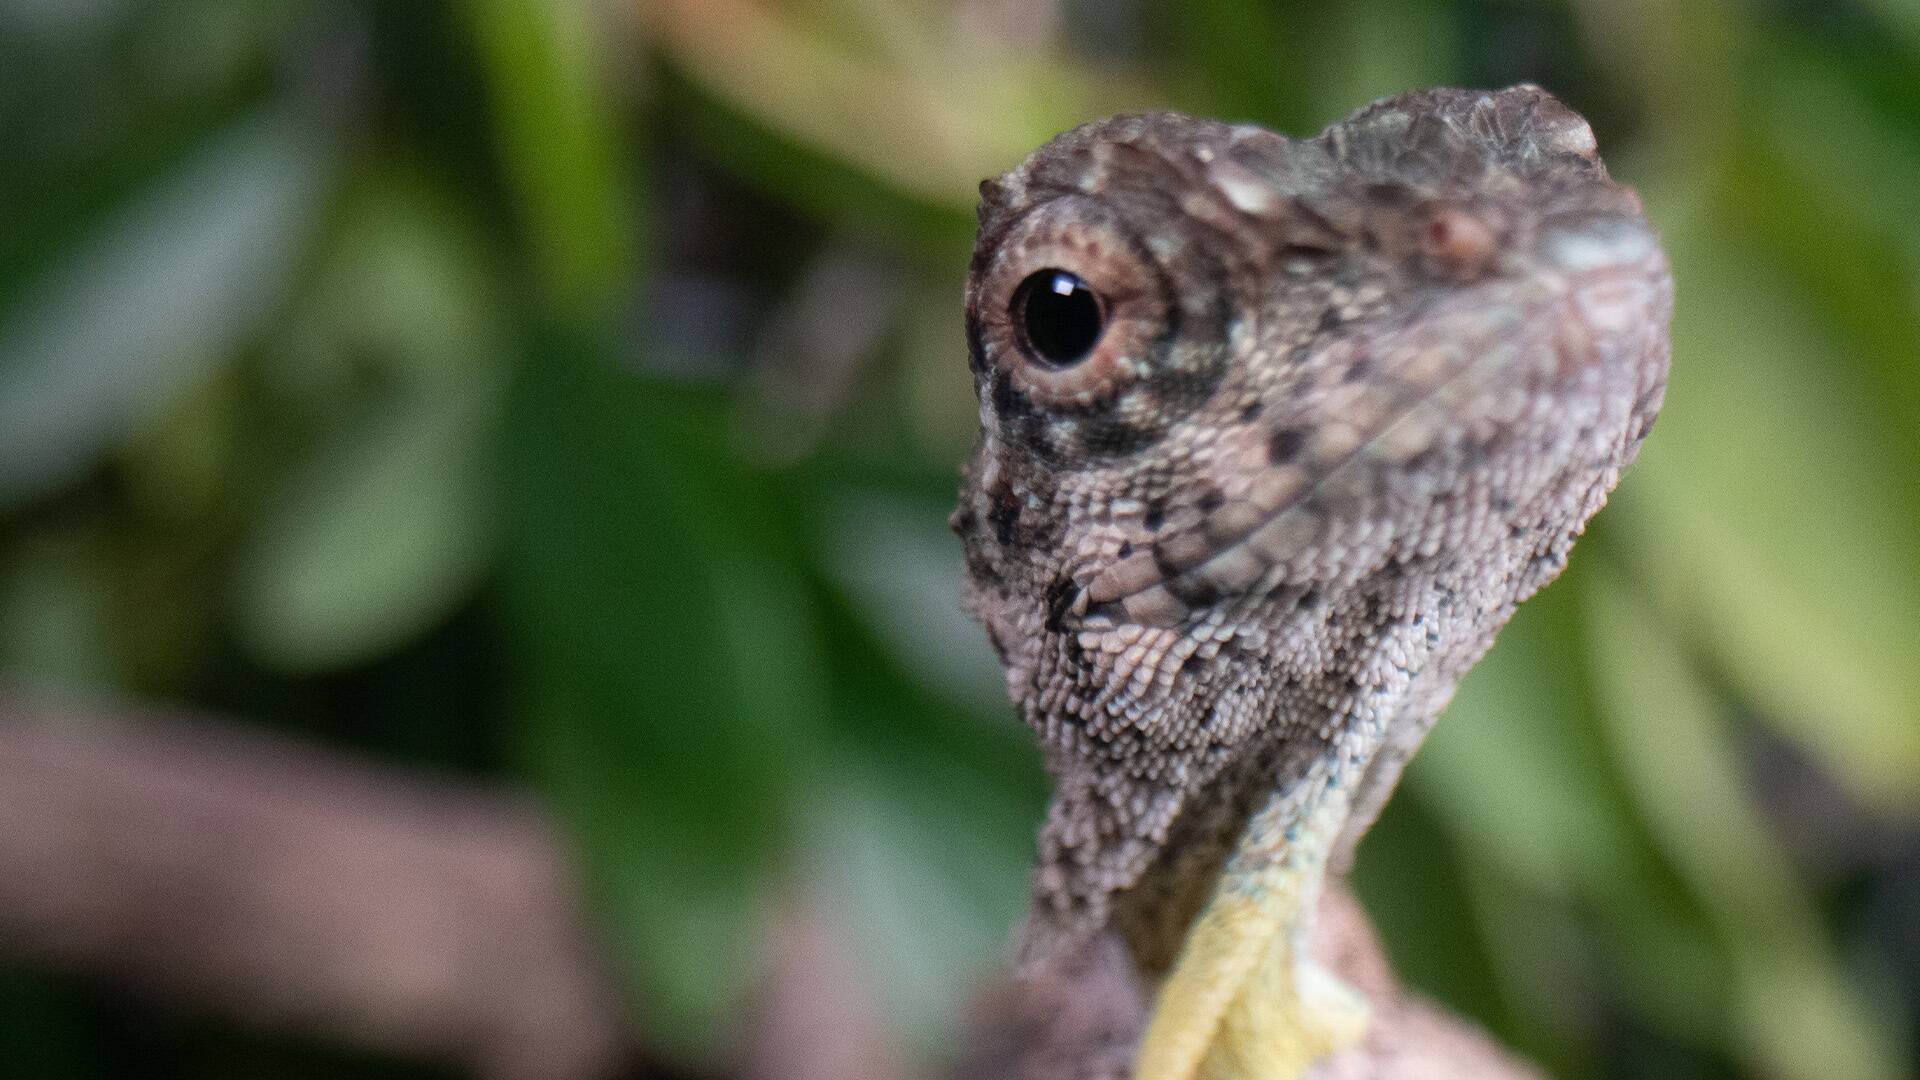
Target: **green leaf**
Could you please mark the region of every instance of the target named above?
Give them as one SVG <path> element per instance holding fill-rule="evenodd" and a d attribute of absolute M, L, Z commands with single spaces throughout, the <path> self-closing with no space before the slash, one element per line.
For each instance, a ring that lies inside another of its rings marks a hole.
<path fill-rule="evenodd" d="M 239 555 L 234 578 L 234 625 L 239 640 L 254 656 L 283 671 L 310 672 L 342 668 L 383 655 L 445 618 L 475 587 L 493 555 L 494 513 L 482 466 L 498 402 L 485 388 L 470 387 L 396 404 L 375 419 L 337 436 L 288 476 Z"/>
<path fill-rule="evenodd" d="M 940 754 L 928 745 L 877 755 L 841 754 L 841 766 L 822 779 L 809 804 L 802 854 L 805 873 L 835 911 L 855 956 L 878 984 L 880 1009 L 889 1027 L 924 1052 L 950 1046 L 959 1035 L 968 997 L 1007 960 L 1014 928 L 1025 910 L 1034 821 L 978 763 Z"/>
<path fill-rule="evenodd" d="M 1598 585 L 1590 573 L 1597 537 L 1588 537 L 1563 579 L 1524 604 L 1489 655 L 1472 671 L 1408 770 L 1408 781 L 1465 853 L 1473 906 L 1484 921 L 1530 906 L 1557 912 L 1607 955 L 1626 982 L 1620 989 L 1648 1020 L 1672 1035 L 1692 1039 L 1711 1031 L 1724 962 L 1713 949 L 1706 925 L 1649 838 L 1632 792 L 1622 788 L 1608 755 L 1607 733 L 1592 704 L 1587 670 L 1592 664 L 1581 611 Z M 1568 1023 L 1539 998 L 1540 975 L 1517 968 L 1507 950 L 1529 948 L 1524 939 L 1509 944 L 1503 928 L 1488 928 L 1508 1005 L 1524 1020 L 1549 1027 Z M 1564 975 L 1584 985 L 1609 974 L 1570 956 Z"/>
<path fill-rule="evenodd" d="M 1011 715 L 1004 678 L 983 630 L 961 607 L 963 555 L 957 538 L 945 525 L 947 504 L 880 494 L 842 492 L 827 502 L 820 546 L 822 567 L 844 588 L 895 660 L 924 684 L 939 689 L 984 715 Z"/>
<path fill-rule="evenodd" d="M 121 689 L 111 626 L 112 605 L 109 585 L 91 535 L 71 531 L 65 535 L 41 536 L 12 547 L 0 569 L 0 675 L 7 684 L 45 690 L 111 692 Z"/>
<path fill-rule="evenodd" d="M 888 37 L 893 56 L 876 56 L 802 12 L 737 0 L 671 0 L 653 6 L 651 30 L 678 70 L 695 83 L 790 140 L 851 165 L 896 191 L 933 206 L 963 211 L 976 203 L 979 180 L 1009 169 L 1053 133 L 1112 110 L 1099 107 L 1094 71 L 1059 53 L 1023 52 L 955 21 L 936 18 L 884 19 L 876 6 L 862 22 L 887 24 L 876 32 Z"/>
<path fill-rule="evenodd" d="M 1507 935 L 1485 933 L 1474 921 L 1465 891 L 1472 872 L 1500 881 L 1504 895 L 1527 892 L 1508 877 L 1489 872 L 1489 862 L 1475 858 L 1463 842 L 1470 839 L 1436 818 L 1424 784 L 1398 792 L 1366 835 L 1356 859 L 1350 880 L 1383 940 L 1397 976 L 1410 987 L 1495 1029 L 1504 1028 L 1515 1010 L 1502 1000 L 1491 966 L 1499 954 L 1488 946 L 1509 944 Z"/>
<path fill-rule="evenodd" d="M 270 666 L 299 673 L 337 669 L 377 658 L 440 622 L 473 593 L 494 555 L 496 516 L 488 479 L 490 441 L 498 421 L 507 359 L 494 282 L 483 271 L 485 251 L 469 224 L 413 177 L 385 175 L 351 206 L 318 282 L 299 314 L 301 350 L 284 346 L 268 357 L 270 375 L 297 388 L 303 367 L 375 368 L 378 397 L 370 404 L 319 399 L 313 411 L 346 413 L 298 465 L 282 476 L 241 545 L 233 578 L 233 624 L 241 645 Z"/>
<path fill-rule="evenodd" d="M 965 267 L 975 225 L 968 203 L 923 198 L 900 190 L 832 153 L 809 145 L 698 84 L 669 70 L 663 73 L 660 90 L 674 133 L 697 147 L 701 155 L 764 193 L 813 217 L 841 225 L 861 235 L 881 235 L 898 241 L 906 254 L 930 265 Z"/>
<path fill-rule="evenodd" d="M 599 21 L 614 16 L 580 0 L 472 0 L 466 8 L 490 86 L 504 166 L 518 199 L 520 212 L 549 296 L 574 311 L 597 309 L 623 294 L 635 276 L 637 227 L 631 182 L 621 170 L 632 154 L 619 135 L 615 109 Z"/>
<path fill-rule="evenodd" d="M 1528 601 L 1502 633 L 1495 648 L 1471 671 L 1409 768 L 1408 778 L 1464 845 L 1537 891 L 1557 896 L 1604 895 L 1648 875 L 1629 822 L 1630 808 L 1607 786 L 1602 752 L 1590 735 L 1591 716 L 1581 681 L 1579 643 L 1572 622 L 1576 611 L 1573 582 L 1565 582 Z"/>
<path fill-rule="evenodd" d="M 1648 609 L 1602 572 L 1589 607 L 1601 711 L 1607 720 L 1617 761 L 1660 845 L 1699 898 L 1732 967 L 1732 1029 L 1724 1033 L 1726 1048 L 1763 1075 L 1810 1080 L 1887 1080 L 1912 1074 L 1888 1019 L 1870 1005 L 1891 995 L 1870 993 L 1857 972 L 1841 965 L 1805 886 L 1765 828 L 1759 808 L 1741 777 L 1733 732 L 1723 709 L 1681 659 L 1682 653 Z"/>
<path fill-rule="evenodd" d="M 315 219 L 329 179 L 323 144 L 308 127 L 275 112 L 261 112 L 234 123 L 158 186 L 124 210 L 24 295 L 0 326 L 0 506 L 21 501 L 69 481 L 220 368 L 278 298 Z"/>
<path fill-rule="evenodd" d="M 1911 806 L 1920 763 L 1920 570 L 1920 480 L 1892 420 L 1877 408 L 1871 382 L 1826 317 L 1760 251 L 1744 246 L 1711 207 L 1655 199 L 1680 286 L 1674 329 L 1674 367 L 1666 405 L 1640 461 L 1623 486 L 1613 518 L 1632 535 L 1620 549 L 1652 586 L 1664 617 L 1684 638 L 1705 643 L 1774 725 L 1817 757 L 1860 796 L 1890 810 Z"/>
<path fill-rule="evenodd" d="M 641 380 L 616 367 L 601 344 L 547 335 L 536 344 L 513 395 L 506 459 L 510 521 L 506 622 L 520 647 L 524 723 L 518 735 L 526 767 L 564 813 L 582 843 L 628 970 L 647 1006 L 648 1030 L 688 1055 L 712 1049 L 728 1009 L 738 1004 L 752 973 L 748 963 L 770 866 L 782 847 L 798 791 L 811 784 L 810 733 L 824 716 L 823 657 L 802 574 L 790 562 L 799 525 L 778 486 L 744 468 L 724 438 L 726 415 L 712 394 Z"/>

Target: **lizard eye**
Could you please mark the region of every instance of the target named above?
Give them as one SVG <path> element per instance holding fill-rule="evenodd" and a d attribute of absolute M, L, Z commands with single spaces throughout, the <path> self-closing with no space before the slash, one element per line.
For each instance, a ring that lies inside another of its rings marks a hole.
<path fill-rule="evenodd" d="M 1023 349 L 1036 360 L 1054 369 L 1069 368 L 1086 360 L 1098 343 L 1105 328 L 1106 316 L 1101 298 L 1077 275 L 1063 269 L 1047 268 L 1026 276 L 1014 293 L 1010 314 Z"/>
<path fill-rule="evenodd" d="M 992 250 L 990 260 L 975 275 L 970 306 L 982 354 L 1009 391 L 1016 390 L 1042 409 L 1086 414 L 1111 407 L 1147 375 L 1166 323 L 1168 295 L 1156 270 L 1144 257 L 1137 242 L 1103 205 L 1063 198 L 1046 204 L 1020 221 Z"/>
<path fill-rule="evenodd" d="M 985 231 L 968 288 L 969 337 L 975 368 L 998 418 L 1026 442 L 1045 441 L 1058 453 L 1091 457 L 1145 444 L 1204 399 L 1226 359 L 1220 279 L 1198 240 L 1179 230 L 1181 221 L 1140 211 L 1141 220 L 1158 228 L 1153 243 L 1132 227 L 1114 204 L 1080 195 L 1066 195 L 1042 201 L 1003 226 Z"/>

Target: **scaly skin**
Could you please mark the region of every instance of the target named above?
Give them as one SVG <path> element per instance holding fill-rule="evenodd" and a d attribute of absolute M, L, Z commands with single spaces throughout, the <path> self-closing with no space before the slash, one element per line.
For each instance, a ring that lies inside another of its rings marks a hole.
<path fill-rule="evenodd" d="M 1671 278 L 1634 193 L 1609 181 L 1585 121 L 1535 87 L 1494 92 L 1420 91 L 1372 105 L 1311 141 L 1170 114 L 1113 118 L 1062 134 L 984 191 L 966 310 L 982 431 L 953 521 L 966 546 L 970 604 L 1003 659 L 1011 698 L 1042 740 L 1057 789 L 1043 829 L 1022 956 L 1029 969 L 1063 963 L 1116 936 L 1158 1002 L 1138 1046 L 1080 1056 L 1076 1078 L 1160 1080 L 1293 1078 L 1364 1030 L 1364 1009 L 1303 953 L 1310 915 L 1328 867 L 1342 867 L 1440 709 L 1520 601 L 1551 580 L 1647 432 L 1666 385 Z M 1075 274 L 1095 306 L 1079 324 L 1022 285 L 1042 270 Z"/>

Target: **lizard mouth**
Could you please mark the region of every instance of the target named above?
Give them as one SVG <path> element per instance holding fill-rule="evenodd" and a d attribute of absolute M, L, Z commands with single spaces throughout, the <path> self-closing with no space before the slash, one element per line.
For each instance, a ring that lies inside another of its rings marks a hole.
<path fill-rule="evenodd" d="M 1501 517 L 1516 521 L 1552 477 L 1583 460 L 1610 460 L 1612 455 L 1582 452 L 1591 443 L 1619 444 L 1657 408 L 1659 382 L 1649 370 L 1622 379 L 1613 369 L 1646 357 L 1641 336 L 1658 332 L 1671 292 L 1658 244 L 1644 224 L 1628 218 L 1608 216 L 1541 229 L 1528 272 L 1459 291 L 1433 304 L 1384 338 L 1329 344 L 1352 355 L 1323 357 L 1333 365 L 1371 373 L 1333 390 L 1314 406 L 1315 422 L 1266 428 L 1264 444 L 1242 448 L 1254 467 L 1235 470 L 1208 496 L 1169 515 L 1154 541 L 1086 577 L 1065 610 L 1090 631 L 1126 623 L 1174 627 L 1205 608 L 1226 614 L 1283 589 L 1341 583 L 1391 559 L 1430 557 L 1486 530 L 1463 527 Z M 1495 456 L 1511 459 L 1502 469 L 1486 467 Z"/>

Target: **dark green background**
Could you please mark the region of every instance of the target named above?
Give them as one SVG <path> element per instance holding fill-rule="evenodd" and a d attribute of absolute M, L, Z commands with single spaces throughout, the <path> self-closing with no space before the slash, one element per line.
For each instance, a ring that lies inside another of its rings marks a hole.
<path fill-rule="evenodd" d="M 1046 785 L 979 633 L 958 614 L 958 552 L 943 523 L 975 421 L 958 318 L 975 185 L 1059 129 L 1115 110 L 1171 106 L 1309 133 L 1367 100 L 1415 85 L 1542 83 L 1591 118 L 1614 175 L 1639 188 L 1672 253 L 1679 293 L 1669 405 L 1642 458 L 1557 585 L 1527 606 L 1441 724 L 1364 853 L 1358 879 L 1405 976 L 1566 1077 L 1896 1078 L 1913 1074 L 1920 974 L 1920 9 L 1904 0 L 1277 3 L 901 2 L 595 4 L 2 0 L 0 36 L 0 667 L 5 683 L 66 702 L 181 701 L 400 762 L 533 786 L 562 814 L 590 866 L 619 960 L 667 1057 L 724 1061 L 756 977 L 754 936 L 774 906 L 807 895 L 841 920 L 890 1033 L 928 1063 L 950 1053 L 960 995 L 1003 958 Z M 49 972 L 0 972 L 0 1072 L 38 1076 L 410 1075 L 405 1067 L 223 1030 L 142 1020 Z"/>

